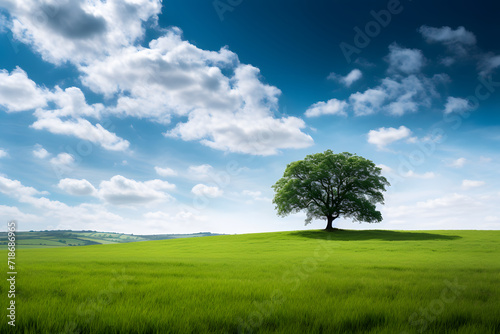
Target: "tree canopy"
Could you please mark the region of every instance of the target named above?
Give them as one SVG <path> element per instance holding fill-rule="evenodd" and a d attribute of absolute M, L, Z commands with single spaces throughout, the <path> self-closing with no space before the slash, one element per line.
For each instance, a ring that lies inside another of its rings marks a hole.
<path fill-rule="evenodd" d="M 306 223 L 310 223 L 313 218 L 327 220 L 326 230 L 333 230 L 333 221 L 340 216 L 350 218 L 355 221 L 373 223 L 382 221 L 382 215 L 376 208 L 377 203 L 383 204 L 384 200 L 382 192 L 390 185 L 386 178 L 381 175 L 381 168 L 377 167 L 372 161 L 348 152 L 335 154 L 331 150 L 306 156 L 304 160 L 296 161 L 288 164 L 282 178 L 273 185 L 275 196 L 272 202 L 276 205 L 277 215 L 284 216 L 304 210 L 307 214 Z"/>

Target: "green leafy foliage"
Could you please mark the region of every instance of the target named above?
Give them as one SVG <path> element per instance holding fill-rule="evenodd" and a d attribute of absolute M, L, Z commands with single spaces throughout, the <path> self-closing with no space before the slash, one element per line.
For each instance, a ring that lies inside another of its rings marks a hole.
<path fill-rule="evenodd" d="M 305 210 L 307 214 L 306 224 L 311 222 L 312 218 L 328 220 L 327 229 L 332 229 L 332 221 L 341 216 L 351 218 L 356 221 L 373 223 L 382 221 L 382 216 L 376 207 L 377 202 L 383 204 L 384 198 L 382 193 L 390 184 L 381 174 L 381 169 L 375 166 L 373 162 L 364 158 L 347 152 L 334 154 L 330 149 L 322 153 L 309 155 L 303 160 L 290 163 L 287 167 L 282 178 L 273 185 L 275 192 L 274 202 L 279 216 L 283 216 Z"/>

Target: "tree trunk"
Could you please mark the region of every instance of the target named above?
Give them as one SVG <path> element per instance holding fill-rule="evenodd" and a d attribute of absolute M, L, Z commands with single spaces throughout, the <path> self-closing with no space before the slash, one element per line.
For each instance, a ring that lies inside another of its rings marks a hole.
<path fill-rule="evenodd" d="M 325 230 L 330 231 L 328 230 L 333 230 L 333 228 L 332 224 L 334 219 L 333 216 L 328 216 L 327 219 L 327 225 Z"/>

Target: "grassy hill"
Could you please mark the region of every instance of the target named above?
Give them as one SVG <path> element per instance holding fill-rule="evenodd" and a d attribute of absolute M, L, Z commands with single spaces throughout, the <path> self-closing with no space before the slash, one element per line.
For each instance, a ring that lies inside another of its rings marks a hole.
<path fill-rule="evenodd" d="M 219 235 L 208 232 L 203 232 L 191 234 L 168 234 L 146 235 L 138 235 L 109 232 L 83 231 L 61 230 L 43 231 L 16 232 L 16 238 L 17 246 L 21 248 L 46 248 L 57 247 L 80 246 L 103 244 L 110 244 L 134 242 L 140 241 L 174 239 L 192 237 L 210 236 Z M 0 232 L 0 249 L 7 249 L 7 232 Z"/>
<path fill-rule="evenodd" d="M 18 282 L 16 333 L 335 333 L 500 333 L 500 231 L 344 231 L 331 233 L 321 231 L 287 232 L 220 236 L 79 247 L 35 249 L 19 249 L 17 259 Z M 0 324 L 0 332 L 9 333 L 5 319 Z M 6 296 L 7 286 L 3 279 L 0 293 Z M 2 298 L 1 309 L 6 310 L 6 298 Z M 6 251 L 0 251 L 1 257 L 7 258 Z"/>

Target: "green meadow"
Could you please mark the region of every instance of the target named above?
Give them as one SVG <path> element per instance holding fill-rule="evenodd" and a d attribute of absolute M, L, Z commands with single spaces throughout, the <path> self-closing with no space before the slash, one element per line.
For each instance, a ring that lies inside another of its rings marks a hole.
<path fill-rule="evenodd" d="M 17 248 L 16 327 L 8 326 L 6 316 L 7 298 L 1 298 L 4 315 L 0 327 L 2 333 L 314 333 L 500 333 L 500 231 L 367 231 L 337 230 L 333 232 L 317 231 L 304 231 L 216 236 L 211 237 L 94 245 L 82 247 L 34 248 Z M 1 250 L 3 272 L 7 272 L 7 251 Z M 0 294 L 5 297 L 9 286 L 3 279 Z"/>

